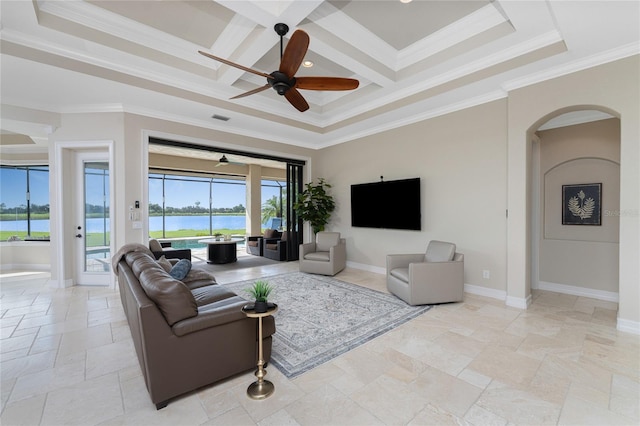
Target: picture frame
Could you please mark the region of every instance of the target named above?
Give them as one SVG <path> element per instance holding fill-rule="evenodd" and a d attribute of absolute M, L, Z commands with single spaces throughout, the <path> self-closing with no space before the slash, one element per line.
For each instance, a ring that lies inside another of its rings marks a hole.
<path fill-rule="evenodd" d="M 587 184 L 576 184 L 562 185 L 562 225 L 582 225 L 601 226 L 601 211 L 602 183 L 591 183 Z"/>

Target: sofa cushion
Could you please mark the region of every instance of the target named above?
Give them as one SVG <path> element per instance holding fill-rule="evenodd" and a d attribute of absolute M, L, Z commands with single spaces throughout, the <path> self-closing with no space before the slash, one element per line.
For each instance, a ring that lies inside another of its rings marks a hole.
<path fill-rule="evenodd" d="M 432 240 L 429 244 L 425 256 L 425 261 L 430 262 L 442 262 L 449 261 L 453 260 L 455 253 L 456 248 L 455 244 L 446 242 Z"/>
<path fill-rule="evenodd" d="M 305 255 L 304 258 L 305 260 L 322 261 L 329 262 L 330 260 L 330 254 L 327 250 L 326 252 L 312 252 Z"/>
<path fill-rule="evenodd" d="M 323 251 L 328 252 L 331 247 L 335 246 L 339 243 L 340 237 L 340 233 L 336 232 L 318 232 L 316 235 L 316 251 Z"/>
<path fill-rule="evenodd" d="M 407 283 L 409 282 L 409 268 L 395 268 L 390 271 L 390 275 L 399 279 Z"/>
<path fill-rule="evenodd" d="M 149 249 L 153 252 L 161 252 L 164 250 L 163 249 L 160 243 L 155 239 L 150 239 L 149 242 Z"/>
<path fill-rule="evenodd" d="M 170 272 L 173 266 L 173 265 L 163 254 L 157 261 L 164 270 L 168 273 Z"/>
<path fill-rule="evenodd" d="M 278 244 L 276 243 L 272 244 L 266 244 L 265 247 L 266 249 L 273 250 L 278 250 Z"/>
<path fill-rule="evenodd" d="M 277 230 L 273 229 L 266 229 L 264 232 L 264 238 L 276 238 L 277 236 Z"/>
<path fill-rule="evenodd" d="M 169 275 L 178 280 L 183 280 L 187 275 L 191 269 L 191 261 L 187 259 L 180 259 L 171 269 L 169 272 Z"/>
<path fill-rule="evenodd" d="M 236 297 L 236 293 L 233 292 L 221 285 L 208 285 L 200 288 L 192 289 L 191 291 L 196 301 L 198 307 L 208 304 L 216 302 L 227 298 Z"/>
<path fill-rule="evenodd" d="M 173 325 L 177 322 L 197 315 L 198 311 L 196 302 L 194 296 L 185 284 L 173 278 L 152 258 L 146 254 L 137 252 L 133 252 L 126 255 L 126 260 L 139 280 L 140 284 L 149 298 L 157 305 L 169 325 Z"/>

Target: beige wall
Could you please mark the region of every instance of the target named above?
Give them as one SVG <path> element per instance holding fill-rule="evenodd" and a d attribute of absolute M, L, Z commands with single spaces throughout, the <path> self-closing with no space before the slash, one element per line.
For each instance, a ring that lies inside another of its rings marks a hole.
<path fill-rule="evenodd" d="M 0 242 L 0 271 L 23 270 L 27 269 L 32 270 L 40 270 L 45 271 L 50 270 L 50 246 L 49 242 L 39 242 L 20 241 L 16 242 Z"/>
<path fill-rule="evenodd" d="M 619 295 L 618 328 L 640 334 L 640 231 L 640 80 L 640 56 L 637 55 L 567 75 L 509 92 L 508 115 L 508 194 L 509 218 L 507 229 L 508 275 L 507 279 L 509 296 L 520 302 L 530 300 L 531 258 L 531 205 L 528 198 L 531 187 L 531 142 L 534 132 L 540 125 L 556 115 L 573 110 L 593 109 L 608 112 L 620 118 L 620 212 L 619 253 Z"/>
<path fill-rule="evenodd" d="M 619 235 L 619 216 L 610 213 L 619 211 L 620 179 L 620 120 L 615 118 L 595 122 L 538 132 L 540 147 L 540 211 L 541 225 L 539 235 L 539 280 L 546 283 L 548 289 L 551 284 L 559 284 L 618 293 Z M 601 216 L 601 226 L 562 225 L 562 184 L 602 183 Z"/>
<path fill-rule="evenodd" d="M 348 261 L 382 271 L 385 267 L 387 254 L 424 252 L 429 240 L 436 239 L 454 242 L 459 252 L 465 253 L 465 282 L 504 293 L 506 289 L 506 254 L 505 250 L 506 230 L 506 100 L 500 100 L 354 141 L 338 145 L 322 150 L 314 176 L 325 178 L 333 187 L 331 192 L 336 198 L 337 208 L 327 229 L 340 231 L 347 240 Z M 421 177 L 422 231 L 410 231 L 358 228 L 350 227 L 350 188 L 352 184 L 379 181 L 381 175 L 387 180 Z M 490 270 L 490 279 L 482 279 L 482 270 Z"/>

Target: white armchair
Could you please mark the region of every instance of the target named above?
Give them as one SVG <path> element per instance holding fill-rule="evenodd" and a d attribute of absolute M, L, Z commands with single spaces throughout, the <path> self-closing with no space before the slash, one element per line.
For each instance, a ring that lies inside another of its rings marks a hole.
<path fill-rule="evenodd" d="M 456 244 L 434 240 L 429 243 L 426 254 L 403 254 L 387 255 L 387 288 L 390 292 L 411 305 L 432 304 L 463 301 L 464 288 L 464 255 L 456 252 Z"/>
<path fill-rule="evenodd" d="M 299 250 L 299 270 L 303 272 L 333 276 L 342 270 L 346 267 L 346 240 L 340 237 L 340 233 L 336 232 L 327 232 L 321 231 L 316 234 L 315 238 L 315 242 L 309 243 L 301 244 Z"/>

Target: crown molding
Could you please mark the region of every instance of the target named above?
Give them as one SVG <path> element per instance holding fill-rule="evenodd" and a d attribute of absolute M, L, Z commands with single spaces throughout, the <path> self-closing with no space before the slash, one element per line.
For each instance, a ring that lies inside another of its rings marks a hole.
<path fill-rule="evenodd" d="M 554 67 L 545 69 L 544 71 L 534 73 L 524 77 L 511 80 L 500 86 L 507 92 L 570 74 L 632 56 L 640 54 L 640 44 L 633 42 L 605 52 L 593 55 Z"/>

